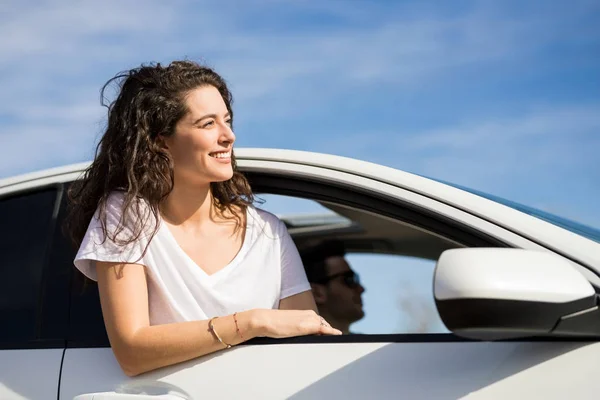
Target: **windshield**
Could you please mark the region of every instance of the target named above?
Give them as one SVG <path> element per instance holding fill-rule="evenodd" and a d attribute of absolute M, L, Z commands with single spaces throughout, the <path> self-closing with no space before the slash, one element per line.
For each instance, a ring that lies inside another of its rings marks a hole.
<path fill-rule="evenodd" d="M 502 204 L 525 213 L 546 221 L 580 235 L 600 243 L 600 230 L 565 218 L 548 213 L 543 211 L 492 195 L 458 185 L 449 182 L 433 179 L 437 181 L 477 195 Z"/>

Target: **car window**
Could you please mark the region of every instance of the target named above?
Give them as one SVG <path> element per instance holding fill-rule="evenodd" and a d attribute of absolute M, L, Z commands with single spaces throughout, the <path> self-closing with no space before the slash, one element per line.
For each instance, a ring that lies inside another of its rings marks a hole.
<path fill-rule="evenodd" d="M 265 202 L 259 207 L 277 215 L 284 221 L 302 256 L 309 280 L 313 281 L 313 290 L 324 291 L 326 295 L 322 299 L 317 292 L 313 292 L 321 313 L 332 320 L 333 326 L 340 319 L 340 326 L 350 322 L 349 333 L 380 334 L 448 333 L 436 310 L 432 287 L 434 269 L 437 258 L 444 249 L 457 246 L 435 236 L 377 216 L 327 203 L 320 203 L 313 200 L 264 193 L 261 197 Z M 350 269 L 359 275 L 360 287 L 350 281 L 347 286 L 345 276 L 337 277 L 332 281 L 313 276 L 311 268 L 325 268 L 325 275 L 334 276 L 340 272 L 337 268 Z M 330 254 L 330 250 L 321 250 L 320 245 L 335 247 L 335 243 L 342 245 L 345 263 L 343 267 L 317 261 Z"/>
<path fill-rule="evenodd" d="M 441 252 L 456 245 L 439 237 L 402 224 L 398 221 L 336 205 L 293 196 L 258 193 L 259 203 L 257 207 L 276 214 L 285 223 L 302 256 L 306 255 L 308 250 L 322 242 L 332 238 L 343 238 L 347 251 L 345 258 L 351 269 L 358 273 L 365 290 L 361 295 L 363 315 L 351 323 L 349 333 L 386 334 L 448 333 L 438 317 L 433 297 L 432 282 L 435 263 Z M 71 307 L 69 337 L 71 346 L 108 346 L 108 339 L 104 327 L 96 283 L 86 279 L 73 267 L 74 281 L 71 293 Z M 71 265 L 76 252 L 64 246 L 65 250 L 61 257 L 63 263 Z M 330 284 L 342 289 L 346 278 L 341 276 Z M 335 310 L 342 311 L 345 304 L 342 300 Z"/>
<path fill-rule="evenodd" d="M 0 342 L 25 342 L 37 339 L 39 335 L 36 323 L 41 304 L 41 287 L 48 244 L 51 234 L 53 213 L 57 190 L 50 189 L 32 193 L 22 194 L 0 199 Z"/>

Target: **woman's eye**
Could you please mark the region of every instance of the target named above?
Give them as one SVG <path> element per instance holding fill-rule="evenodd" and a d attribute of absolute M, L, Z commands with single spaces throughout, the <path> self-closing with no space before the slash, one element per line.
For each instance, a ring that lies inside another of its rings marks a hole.
<path fill-rule="evenodd" d="M 209 127 L 214 124 L 214 120 L 213 122 L 212 120 L 208 122 L 203 125 L 202 124 L 202 128 L 206 128 Z"/>
<path fill-rule="evenodd" d="M 232 123 L 232 121 L 233 120 L 229 119 L 225 121 L 227 125 L 228 124 L 230 127 Z"/>

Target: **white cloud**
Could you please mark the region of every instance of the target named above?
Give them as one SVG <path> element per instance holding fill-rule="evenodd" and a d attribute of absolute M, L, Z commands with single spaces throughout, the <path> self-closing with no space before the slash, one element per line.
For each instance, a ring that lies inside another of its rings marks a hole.
<path fill-rule="evenodd" d="M 480 180 L 522 175 L 534 175 L 544 171 L 555 172 L 577 166 L 593 166 L 593 160 L 588 152 L 598 143 L 597 135 L 600 130 L 600 104 L 576 107 L 571 106 L 552 108 L 533 112 L 519 118 L 512 118 L 487 122 L 471 123 L 456 127 L 419 133 L 399 141 L 406 152 L 425 153 L 435 152 L 444 156 L 432 156 L 424 167 L 425 173 L 447 178 L 453 173 L 454 165 L 462 174 L 454 174 L 464 180 L 468 176 L 477 176 Z"/>
<path fill-rule="evenodd" d="M 28 123 L 3 126 L 0 130 L 0 149 L 1 154 L 0 177 L 4 177 L 40 169 L 89 160 L 93 157 L 94 145 L 97 141 L 101 130 L 101 126 L 100 117 L 97 112 L 91 112 L 92 107 L 82 105 L 79 110 L 74 110 L 74 113 L 66 113 L 62 107 L 58 107 L 60 118 L 48 113 L 49 109 L 41 109 Z"/>
<path fill-rule="evenodd" d="M 591 105 L 555 107 L 545 107 L 535 110 L 521 117 L 487 121 L 483 122 L 468 122 L 461 126 L 430 131 L 414 135 L 402 144 L 412 151 L 424 150 L 435 148 L 470 151 L 487 146 L 495 147 L 504 143 L 510 143 L 531 140 L 542 140 L 557 136 L 564 139 L 575 140 L 577 135 L 586 135 L 590 132 L 600 130 L 600 104 Z"/>
<path fill-rule="evenodd" d="M 170 25 L 174 8 L 157 1 L 146 2 L 142 5 L 138 2 L 130 0 L 109 0 L 100 2 L 91 0 L 85 0 L 76 2 L 56 0 L 47 0 L 38 3 L 34 6 L 25 2 L 12 2 L 3 11 L 2 25 L 0 23 L 0 53 L 10 56 L 1 58 L 0 66 L 15 65 L 28 59 L 42 57 L 58 58 L 56 56 L 67 55 L 73 57 L 73 61 L 77 62 L 79 52 L 85 51 L 85 55 L 93 55 L 97 45 L 107 45 L 94 40 L 103 35 L 114 35 L 146 33 L 163 34 Z M 164 24 L 147 24 L 160 19 Z"/>

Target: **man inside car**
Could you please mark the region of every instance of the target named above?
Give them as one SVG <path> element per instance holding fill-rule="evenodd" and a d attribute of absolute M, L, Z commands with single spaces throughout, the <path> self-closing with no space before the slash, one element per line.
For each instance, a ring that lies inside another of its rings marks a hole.
<path fill-rule="evenodd" d="M 364 313 L 361 295 L 366 290 L 360 283 L 358 275 L 351 268 L 345 257 L 345 250 L 343 244 L 339 241 L 326 241 L 316 246 L 302 251 L 301 255 L 319 312 L 332 326 L 342 331 L 343 334 L 350 334 L 350 325 L 364 317 Z"/>

